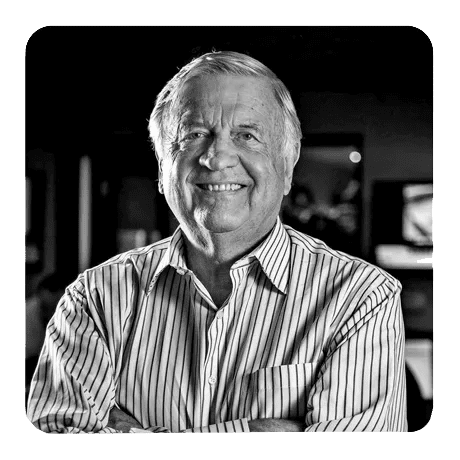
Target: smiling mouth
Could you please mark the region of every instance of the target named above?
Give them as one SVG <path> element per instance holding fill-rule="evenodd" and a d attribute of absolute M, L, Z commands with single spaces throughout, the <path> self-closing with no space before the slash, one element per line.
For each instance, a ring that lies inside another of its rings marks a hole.
<path fill-rule="evenodd" d="M 244 187 L 243 185 L 234 183 L 230 183 L 232 184 L 196 184 L 197 186 L 203 190 L 214 192 L 236 191 Z"/>

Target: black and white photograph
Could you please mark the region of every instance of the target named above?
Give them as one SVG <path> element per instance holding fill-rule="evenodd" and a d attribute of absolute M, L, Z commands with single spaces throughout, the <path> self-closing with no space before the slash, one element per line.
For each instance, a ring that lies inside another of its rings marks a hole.
<path fill-rule="evenodd" d="M 430 422 L 433 403 L 433 45 L 423 30 L 410 26 L 50 26 L 37 30 L 29 39 L 25 53 L 25 225 L 25 413 L 30 424 L 44 433 L 99 433 L 410 432 L 422 431 Z"/>

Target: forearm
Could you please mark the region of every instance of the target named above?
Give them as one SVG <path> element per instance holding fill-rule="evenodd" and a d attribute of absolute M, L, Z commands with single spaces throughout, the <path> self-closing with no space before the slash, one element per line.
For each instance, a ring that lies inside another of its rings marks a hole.
<path fill-rule="evenodd" d="M 89 431 L 85 428 L 81 428 L 77 426 L 61 426 L 53 430 L 51 429 L 47 431 L 51 432 L 65 434 L 75 434 L 86 433 L 105 434 L 128 433 L 167 433 L 171 432 L 167 428 L 156 426 L 144 428 L 133 418 L 119 409 L 115 407 L 111 411 L 107 425 L 101 428 L 94 428 Z"/>
<path fill-rule="evenodd" d="M 251 432 L 301 432 L 305 431 L 305 422 L 302 417 L 302 419 L 279 419 L 270 418 L 266 419 L 258 419 L 249 421 L 248 425 Z"/>
<path fill-rule="evenodd" d="M 115 406 L 110 410 L 109 419 L 107 425 L 103 431 L 113 433 L 162 433 L 171 432 L 167 428 L 155 426 L 155 427 L 144 428 L 136 419 L 120 409 Z"/>
<path fill-rule="evenodd" d="M 185 433 L 212 433 L 210 432 L 219 433 L 229 433 L 250 432 L 247 418 L 238 419 L 222 422 L 206 426 L 199 427 L 195 427 L 182 431 Z"/>
<path fill-rule="evenodd" d="M 305 430 L 305 421 L 302 419 L 278 419 L 270 418 L 249 420 L 245 418 L 242 419 L 232 420 L 211 425 L 203 427 L 192 428 L 184 431 L 193 433 L 200 432 L 214 432 L 219 433 L 242 432 L 300 432 Z"/>

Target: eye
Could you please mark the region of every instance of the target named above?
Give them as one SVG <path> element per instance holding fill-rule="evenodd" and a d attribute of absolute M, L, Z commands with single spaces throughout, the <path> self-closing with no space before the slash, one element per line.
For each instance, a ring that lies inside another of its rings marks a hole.
<path fill-rule="evenodd" d="M 206 137 L 206 133 L 200 132 L 193 132 L 189 134 L 183 139 L 188 140 L 193 140 L 200 139 Z"/>
<path fill-rule="evenodd" d="M 252 134 L 251 133 L 243 132 L 244 133 L 239 133 L 238 136 L 241 139 L 245 141 L 256 140 L 255 136 Z"/>
<path fill-rule="evenodd" d="M 187 133 L 185 132 L 180 142 L 193 142 L 199 140 L 205 139 L 209 136 L 208 132 L 202 131 L 192 131 Z"/>

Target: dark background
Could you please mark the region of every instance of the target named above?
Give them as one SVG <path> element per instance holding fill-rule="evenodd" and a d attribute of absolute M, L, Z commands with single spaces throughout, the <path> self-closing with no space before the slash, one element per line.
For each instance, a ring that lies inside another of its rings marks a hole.
<path fill-rule="evenodd" d="M 291 91 L 306 139 L 312 136 L 358 138 L 363 159 L 360 171 L 360 246 L 357 255 L 373 262 L 373 221 L 376 213 L 392 218 L 392 202 L 382 202 L 375 208 L 372 192 L 377 182 L 433 181 L 432 125 L 433 107 L 433 53 L 429 37 L 414 27 L 163 27 L 47 27 L 36 32 L 29 40 L 26 51 L 26 174 L 33 182 L 30 210 L 31 229 L 26 238 L 27 245 L 35 247 L 39 258 L 26 266 L 26 295 L 32 294 L 36 281 L 44 274 L 58 270 L 71 282 L 82 268 L 78 263 L 78 239 L 79 161 L 84 156 L 91 158 L 91 185 L 92 209 L 90 265 L 98 264 L 117 253 L 120 247 L 118 233 L 120 229 L 144 229 L 166 238 L 174 228 L 174 223 L 162 196 L 156 192 L 157 164 L 148 138 L 147 123 L 157 94 L 178 69 L 195 57 L 212 50 L 232 50 L 249 54 L 272 69 Z M 395 272 L 403 284 L 403 306 L 408 337 L 432 340 L 432 270 Z M 422 407 L 417 415 L 420 425 L 426 423 L 428 409 Z"/>
<path fill-rule="evenodd" d="M 27 166 L 32 169 L 46 157 L 51 162 L 57 183 L 55 207 L 64 228 L 54 233 L 56 238 L 66 234 L 67 255 L 55 251 L 56 263 L 73 275 L 76 269 L 77 215 L 70 204 L 77 199 L 78 158 L 86 154 L 92 158 L 95 183 L 95 231 L 107 224 L 107 229 L 123 226 L 120 216 L 115 217 L 121 202 L 105 197 L 104 204 L 98 203 L 100 185 L 104 183 L 106 193 L 119 196 L 124 185 L 119 182 L 122 176 L 157 178 L 156 162 L 148 140 L 147 122 L 157 94 L 178 69 L 194 57 L 212 50 L 234 50 L 246 53 L 263 62 L 281 78 L 291 92 L 301 120 L 303 134 L 356 134 L 364 139 L 363 185 L 362 256 L 369 257 L 372 250 L 370 228 L 372 183 L 380 179 L 430 179 L 432 174 L 432 50 L 430 41 L 419 29 L 408 27 L 48 27 L 38 31 L 30 38 L 26 53 L 26 136 Z M 149 229 L 160 228 L 163 237 L 172 231 L 168 223 L 153 216 L 141 218 L 135 216 L 126 218 L 133 227 L 141 224 Z M 116 249 L 115 236 L 106 234 L 104 229 L 105 236 L 95 250 L 92 262 L 99 263 L 112 255 Z M 167 215 L 162 197 L 156 196 L 157 215 Z"/>

